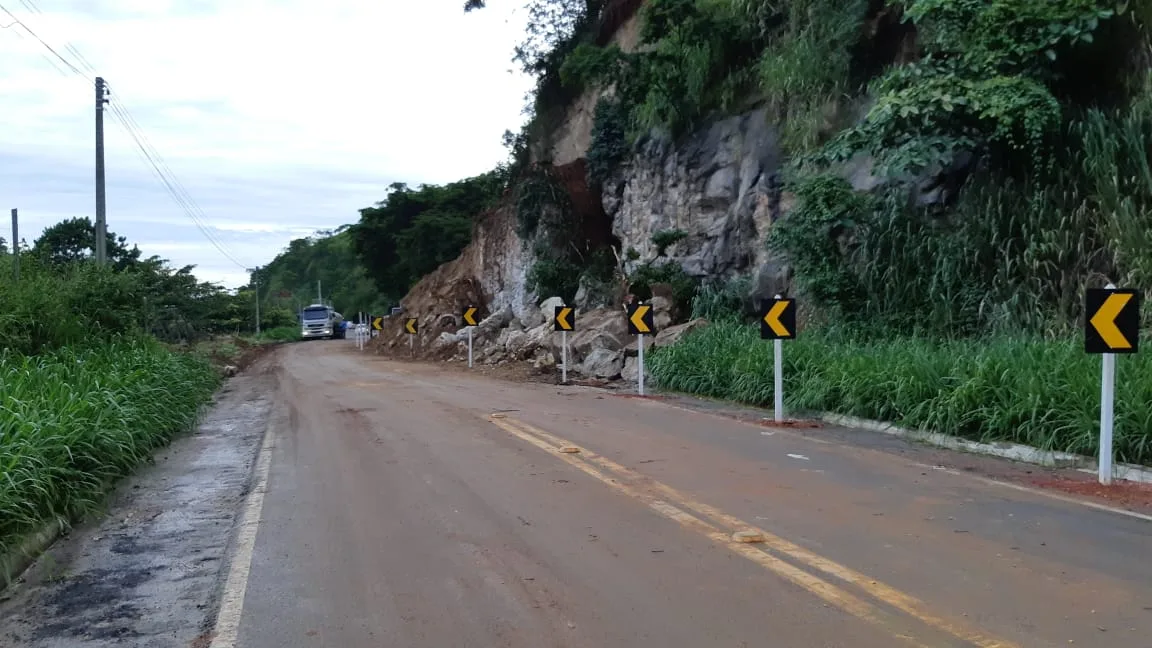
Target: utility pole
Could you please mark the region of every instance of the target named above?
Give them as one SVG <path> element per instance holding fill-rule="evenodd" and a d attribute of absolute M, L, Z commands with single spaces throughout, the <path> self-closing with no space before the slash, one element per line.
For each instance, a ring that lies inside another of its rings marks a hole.
<path fill-rule="evenodd" d="M 317 279 L 317 285 L 318 303 L 323 304 L 324 304 L 322 295 L 321 286 L 321 281 Z"/>
<path fill-rule="evenodd" d="M 13 262 L 14 282 L 18 282 L 20 277 L 19 258 L 18 214 L 17 208 L 11 208 L 12 232 L 12 250 Z"/>
<path fill-rule="evenodd" d="M 256 314 L 255 329 L 256 335 L 259 335 L 261 331 L 260 306 L 259 283 L 259 278 L 257 273 L 260 268 L 250 268 L 246 270 L 252 274 L 255 287 L 255 310 Z"/>
<path fill-rule="evenodd" d="M 108 103 L 108 92 L 103 77 L 96 77 L 95 81 L 96 117 L 96 150 L 95 171 L 96 193 L 95 228 L 95 240 L 94 251 L 96 263 L 103 265 L 107 262 L 106 235 L 107 230 L 106 217 L 105 173 L 104 154 L 104 127 L 103 123 L 104 105 Z"/>

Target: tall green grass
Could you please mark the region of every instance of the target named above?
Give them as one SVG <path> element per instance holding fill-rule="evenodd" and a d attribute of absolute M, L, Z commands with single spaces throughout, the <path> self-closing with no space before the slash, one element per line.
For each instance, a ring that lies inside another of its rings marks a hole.
<path fill-rule="evenodd" d="M 218 384 L 218 376 L 207 363 L 188 354 L 170 352 L 148 340 L 120 340 L 83 350 L 63 349 L 35 356 L 23 356 L 8 352 L 0 353 L 0 554 L 11 547 L 13 542 L 51 519 L 67 524 L 95 508 L 110 483 L 149 458 L 152 451 L 194 424 L 200 407 L 208 401 Z"/>
<path fill-rule="evenodd" d="M 264 330 L 258 335 L 252 337 L 257 343 L 280 342 L 292 342 L 301 340 L 301 330 L 299 326 L 282 326 Z"/>
<path fill-rule="evenodd" d="M 1082 339 L 1053 340 L 1002 335 L 950 341 L 911 337 L 880 339 L 853 338 L 838 330 L 805 330 L 799 338 L 784 343 L 785 403 L 792 411 L 824 411 L 885 421 L 985 441 L 1011 441 L 1048 449 L 1093 455 L 1097 452 L 1100 393 L 1100 358 L 1084 354 Z M 659 385 L 672 390 L 764 406 L 773 403 L 773 344 L 760 340 L 757 327 L 722 321 L 685 337 L 679 344 L 653 351 L 649 368 Z M 1152 356 L 1146 353 L 1118 358 L 1115 434 L 1115 450 L 1120 461 L 1152 464 L 1152 366 Z"/>

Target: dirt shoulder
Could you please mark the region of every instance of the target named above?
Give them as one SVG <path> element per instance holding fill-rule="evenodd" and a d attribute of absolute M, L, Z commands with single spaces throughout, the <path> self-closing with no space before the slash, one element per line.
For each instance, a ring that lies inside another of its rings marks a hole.
<path fill-rule="evenodd" d="M 109 499 L 105 516 L 77 528 L 50 548 L 20 579 L 0 595 L 0 646 L 13 648 L 31 646 L 50 648 L 109 646 L 151 648 L 185 648 L 201 637 L 214 615 L 216 597 L 236 513 L 248 489 L 251 466 L 266 428 L 276 383 L 274 356 L 255 359 L 247 371 L 230 380 L 215 398 L 213 405 L 193 434 L 182 436 L 154 455 L 154 464 L 121 483 Z"/>

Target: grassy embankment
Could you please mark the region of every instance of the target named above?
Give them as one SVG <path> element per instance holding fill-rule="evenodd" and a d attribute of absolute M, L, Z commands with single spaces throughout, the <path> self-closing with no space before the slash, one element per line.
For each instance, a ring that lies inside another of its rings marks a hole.
<path fill-rule="evenodd" d="M 980 441 L 1011 441 L 1047 449 L 1094 455 L 1097 451 L 1100 397 L 1100 358 L 1084 354 L 1081 340 L 1052 341 L 1008 335 L 946 341 L 917 336 L 872 340 L 854 340 L 828 329 L 804 331 L 796 340 L 784 342 L 784 382 L 786 411 L 828 412 L 892 422 L 904 426 L 958 435 Z M 770 407 L 773 400 L 773 344 L 759 339 L 759 329 L 749 323 L 721 322 L 687 335 L 678 345 L 654 352 L 649 366 L 660 385 L 672 390 Z M 1140 354 L 1118 358 L 1115 434 L 1115 449 L 1119 460 L 1152 465 L 1152 381 L 1152 356 Z"/>
<path fill-rule="evenodd" d="M 148 302 L 149 292 L 126 275 L 90 270 L 75 272 L 38 266 L 31 259 L 24 261 L 20 283 L 0 282 L 0 399 L 0 558 L 50 521 L 66 526 L 98 508 L 110 484 L 149 459 L 153 450 L 190 428 L 220 382 L 219 370 L 202 354 L 180 352 L 143 333 L 141 304 Z M 7 258 L 0 256 L 0 272 L 11 277 Z"/>

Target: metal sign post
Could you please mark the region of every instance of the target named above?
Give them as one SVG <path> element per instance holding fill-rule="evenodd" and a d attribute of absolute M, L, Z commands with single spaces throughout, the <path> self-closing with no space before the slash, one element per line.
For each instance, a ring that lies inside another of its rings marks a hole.
<path fill-rule="evenodd" d="M 1102 355 L 1101 397 L 1098 481 L 1103 485 L 1111 484 L 1113 476 L 1113 448 L 1116 353 L 1137 353 L 1139 341 L 1139 316 L 1140 296 L 1137 291 L 1129 289 L 1122 290 L 1110 283 L 1103 289 L 1089 289 L 1086 294 L 1085 313 L 1085 353 Z"/>
<path fill-rule="evenodd" d="M 644 359 L 644 334 L 640 333 L 638 336 L 638 394 L 642 397 L 644 394 L 644 377 L 645 372 Z"/>
<path fill-rule="evenodd" d="M 783 379 L 783 364 L 782 360 L 783 346 L 783 341 L 777 338 L 774 342 L 774 421 L 778 423 L 784 421 Z"/>
<path fill-rule="evenodd" d="M 562 377 L 562 383 L 567 384 L 567 330 L 562 330 L 562 355 L 561 359 Z"/>
<path fill-rule="evenodd" d="M 1100 433 L 1098 471 L 1098 478 L 1100 484 L 1107 485 L 1111 484 L 1113 472 L 1113 436 L 1115 381 L 1115 353 L 1104 353 L 1102 360 L 1101 402 L 1100 421 Z"/>

